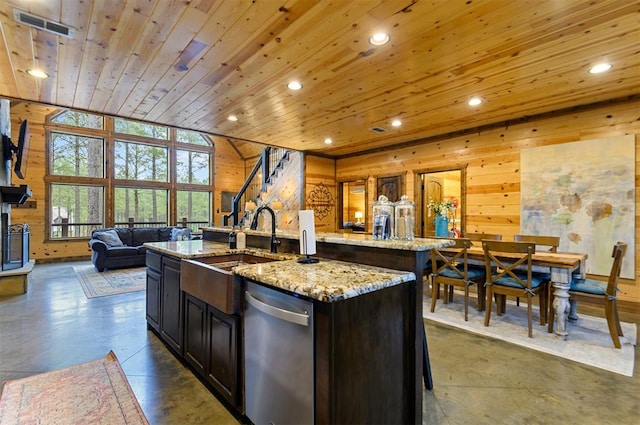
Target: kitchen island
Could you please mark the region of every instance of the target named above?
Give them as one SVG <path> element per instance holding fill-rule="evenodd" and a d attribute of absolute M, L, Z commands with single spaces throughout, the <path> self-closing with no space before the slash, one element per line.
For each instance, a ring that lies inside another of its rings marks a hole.
<path fill-rule="evenodd" d="M 430 248 L 447 243 L 430 238 L 408 243 L 401 241 L 379 241 L 345 245 L 358 248 L 346 251 L 350 259 L 359 258 L 361 250 L 374 249 L 378 257 L 386 252 L 388 258 L 396 258 L 394 270 L 386 270 L 361 264 L 323 259 L 318 264 L 300 264 L 293 260 L 299 244 L 283 242 L 277 254 L 268 253 L 256 238 L 264 236 L 265 232 L 247 232 L 247 245 L 259 247 L 245 250 L 230 250 L 222 235 L 217 241 L 205 232 L 205 240 L 145 244 L 148 250 L 148 281 L 158 280 L 161 288 L 158 292 L 160 319 L 155 325 L 149 314 L 155 304 L 153 290 L 148 291 L 148 323 L 178 355 L 200 370 L 200 376 L 206 376 L 238 412 L 244 413 L 242 353 L 248 348 L 243 343 L 243 325 L 242 310 L 223 312 L 175 286 L 176 277 L 180 282 L 180 265 L 196 262 L 211 263 L 213 258 L 245 252 L 273 257 L 274 262 L 233 266 L 237 285 L 245 289 L 250 282 L 309 300 L 313 303 L 315 423 L 383 422 L 388 423 L 420 423 L 422 415 L 422 396 L 423 338 L 421 289 L 423 264 L 416 265 L 428 256 Z M 227 350 L 213 349 L 212 341 L 231 341 L 232 346 Z M 175 325 L 169 338 L 162 322 Z M 225 366 L 216 368 L 216 356 L 219 364 L 221 357 Z M 167 320 L 163 312 L 170 312 L 174 319 Z M 420 279 L 411 269 L 421 269 Z M 366 258 L 362 262 L 372 262 L 373 258 Z"/>

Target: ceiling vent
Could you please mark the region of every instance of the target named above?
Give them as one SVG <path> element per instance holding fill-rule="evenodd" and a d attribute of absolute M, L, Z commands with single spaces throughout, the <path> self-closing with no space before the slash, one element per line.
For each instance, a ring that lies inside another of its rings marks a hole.
<path fill-rule="evenodd" d="M 73 28 L 64 25 L 17 9 L 14 9 L 14 18 L 17 22 L 39 29 L 70 38 L 74 36 Z"/>
<path fill-rule="evenodd" d="M 383 133 L 387 131 L 383 128 L 379 127 L 373 127 L 369 130 L 379 133 Z"/>

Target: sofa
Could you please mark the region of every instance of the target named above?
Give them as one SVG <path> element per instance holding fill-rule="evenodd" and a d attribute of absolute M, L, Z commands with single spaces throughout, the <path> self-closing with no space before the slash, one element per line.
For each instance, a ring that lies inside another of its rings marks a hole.
<path fill-rule="evenodd" d="M 92 251 L 91 260 L 97 271 L 102 272 L 107 269 L 145 266 L 146 248 L 142 245 L 147 242 L 164 242 L 174 240 L 187 240 L 191 238 L 190 229 L 173 226 L 154 228 L 103 228 L 92 231 L 89 247 Z"/>

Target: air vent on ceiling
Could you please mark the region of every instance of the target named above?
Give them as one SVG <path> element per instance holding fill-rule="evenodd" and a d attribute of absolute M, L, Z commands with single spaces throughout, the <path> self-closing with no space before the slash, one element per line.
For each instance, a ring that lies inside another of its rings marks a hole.
<path fill-rule="evenodd" d="M 14 19 L 18 22 L 32 27 L 50 32 L 59 35 L 70 38 L 74 36 L 73 28 L 64 25 L 17 9 L 14 9 Z"/>
<path fill-rule="evenodd" d="M 386 129 L 379 127 L 372 127 L 370 130 L 378 133 L 382 133 L 386 132 Z"/>

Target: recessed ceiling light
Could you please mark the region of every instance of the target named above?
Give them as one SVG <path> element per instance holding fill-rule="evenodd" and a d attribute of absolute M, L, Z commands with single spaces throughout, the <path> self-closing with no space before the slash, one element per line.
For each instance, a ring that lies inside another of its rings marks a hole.
<path fill-rule="evenodd" d="M 589 73 L 594 74 L 605 72 L 611 69 L 612 65 L 608 63 L 599 63 L 601 64 L 596 64 L 596 65 L 589 69 Z"/>
<path fill-rule="evenodd" d="M 369 39 L 370 44 L 377 46 L 383 45 L 389 42 L 390 38 L 389 34 L 385 33 L 377 33 L 372 36 Z"/>
<path fill-rule="evenodd" d="M 302 88 L 302 84 L 300 82 L 296 81 L 292 81 L 288 83 L 288 88 L 292 90 L 299 90 Z"/>
<path fill-rule="evenodd" d="M 394 127 L 400 127 L 402 125 L 402 121 L 398 119 L 396 119 L 392 121 L 391 125 Z"/>
<path fill-rule="evenodd" d="M 466 103 L 470 106 L 475 106 L 480 105 L 483 101 L 481 98 L 477 97 L 473 97 Z"/>
<path fill-rule="evenodd" d="M 324 143 L 327 144 L 332 144 L 333 142 L 334 141 L 330 138 L 325 138 Z"/>
<path fill-rule="evenodd" d="M 238 121 L 238 117 L 234 115 L 230 115 L 226 118 L 230 121 L 236 122 Z"/>
<path fill-rule="evenodd" d="M 39 70 L 31 69 L 27 69 L 26 72 L 30 75 L 37 78 L 43 78 L 41 79 L 47 78 L 50 76 L 49 75 L 43 71 Z"/>

